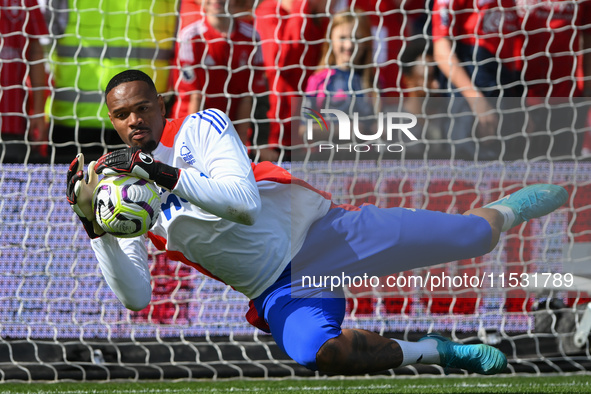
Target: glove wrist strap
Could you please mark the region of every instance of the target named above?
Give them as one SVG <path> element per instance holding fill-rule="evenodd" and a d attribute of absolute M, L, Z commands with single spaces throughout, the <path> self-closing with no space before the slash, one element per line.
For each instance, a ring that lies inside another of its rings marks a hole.
<path fill-rule="evenodd" d="M 174 189 L 178 181 L 180 174 L 180 169 L 162 163 L 158 163 L 158 168 L 152 179 L 153 179 L 156 184 L 165 188 L 170 191 Z"/>
<path fill-rule="evenodd" d="M 94 227 L 93 222 L 84 217 L 79 217 L 82 223 L 87 234 L 91 239 L 95 239 L 100 237 L 104 235 L 104 231 L 102 234 L 98 234 L 94 231 Z"/>

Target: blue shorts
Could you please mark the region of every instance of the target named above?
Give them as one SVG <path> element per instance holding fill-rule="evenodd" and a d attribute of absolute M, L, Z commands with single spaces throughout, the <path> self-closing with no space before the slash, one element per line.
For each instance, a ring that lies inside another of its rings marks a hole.
<path fill-rule="evenodd" d="M 482 217 L 450 214 L 434 211 L 393 208 L 383 209 L 368 204 L 353 212 L 339 207 L 331 209 L 327 214 L 312 225 L 301 249 L 281 276 L 274 284 L 253 301 L 259 315 L 265 319 L 277 344 L 295 361 L 316 371 L 316 355 L 321 346 L 328 340 L 340 335 L 345 312 L 345 300 L 341 293 L 322 296 L 292 297 L 292 289 L 301 288 L 301 272 L 316 275 L 357 275 L 384 276 L 416 268 L 480 256 L 489 251 L 492 235 L 490 225 Z"/>

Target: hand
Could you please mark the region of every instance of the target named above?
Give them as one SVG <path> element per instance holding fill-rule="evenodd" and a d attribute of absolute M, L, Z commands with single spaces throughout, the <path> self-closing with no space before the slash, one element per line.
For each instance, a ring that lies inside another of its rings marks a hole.
<path fill-rule="evenodd" d="M 81 152 L 71 163 L 67 173 L 67 182 L 66 197 L 72 208 L 76 213 L 82 222 L 89 237 L 93 239 L 101 236 L 105 233 L 96 222 L 95 215 L 92 206 L 92 199 L 94 191 L 98 182 L 98 177 L 94 169 L 95 162 L 91 162 L 88 168 L 88 177 L 85 181 L 83 172 L 84 164 L 84 156 Z"/>
<path fill-rule="evenodd" d="M 118 150 L 104 155 L 99 159 L 94 168 L 97 173 L 101 173 L 105 175 L 124 174 L 129 174 L 154 182 L 158 185 L 172 191 L 177 184 L 180 174 L 180 169 L 165 164 L 154 160 L 152 156 L 146 153 L 142 152 L 140 148 L 134 147 Z"/>
<path fill-rule="evenodd" d="M 47 143 L 48 139 L 48 127 L 43 116 L 34 115 L 30 119 L 30 127 L 29 140 L 36 142 L 40 142 L 37 144 L 33 144 L 33 148 L 40 156 L 44 158 L 48 156 L 48 147 Z"/>
<path fill-rule="evenodd" d="M 493 108 L 488 102 L 486 98 L 481 97 L 477 98 L 470 98 L 468 102 L 475 116 L 477 123 L 477 137 L 483 139 L 480 143 L 484 146 L 491 145 L 493 141 L 492 137 L 496 136 L 499 123 L 499 120 Z"/>

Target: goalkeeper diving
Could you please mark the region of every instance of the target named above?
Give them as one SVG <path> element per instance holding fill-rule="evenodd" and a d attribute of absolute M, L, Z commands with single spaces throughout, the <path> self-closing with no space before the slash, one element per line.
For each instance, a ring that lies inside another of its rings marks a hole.
<path fill-rule="evenodd" d="M 209 109 L 172 121 L 165 119 L 165 104 L 148 75 L 138 70 L 127 70 L 112 78 L 105 91 L 110 121 L 128 148 L 109 153 L 89 165 L 85 177 L 83 155 L 77 155 L 67 173 L 67 199 L 83 223 L 107 283 L 126 308 L 138 311 L 149 305 L 152 293 L 145 236 L 172 259 L 185 263 L 243 293 L 251 300 L 247 318 L 250 323 L 271 334 L 280 348 L 294 360 L 310 369 L 332 374 L 365 374 L 413 364 L 433 364 L 488 375 L 504 372 L 507 365 L 506 356 L 497 348 L 483 344 L 461 344 L 432 333 L 415 342 L 387 338 L 366 330 L 341 328 L 346 308 L 343 293 L 317 289 L 304 291 L 299 273 L 309 270 L 321 275 L 342 272 L 350 276 L 367 274 L 379 277 L 418 268 L 485 255 L 494 248 L 502 233 L 528 220 L 548 214 L 567 202 L 568 194 L 563 187 L 547 184 L 531 185 L 488 205 L 459 214 L 401 208 L 355 207 L 333 203 L 329 194 L 293 177 L 285 170 L 268 162 L 253 164 L 228 117 L 219 110 Z M 146 235 L 125 239 L 106 234 L 97 224 L 91 206 L 91 196 L 100 174 L 131 174 L 156 183 L 161 189 L 162 210 L 155 225 Z"/>

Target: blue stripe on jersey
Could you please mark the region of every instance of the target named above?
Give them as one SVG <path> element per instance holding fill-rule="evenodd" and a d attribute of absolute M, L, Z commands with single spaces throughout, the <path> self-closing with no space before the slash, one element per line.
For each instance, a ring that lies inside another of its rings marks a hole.
<path fill-rule="evenodd" d="M 203 112 L 209 115 L 213 118 L 217 120 L 224 129 L 227 125 L 227 122 L 225 121 L 223 117 L 222 117 L 217 113 L 216 112 L 209 109 L 207 109 L 203 111 Z"/>
<path fill-rule="evenodd" d="M 195 115 L 197 115 L 201 118 L 199 119 L 206 121 L 211 124 L 218 133 L 218 134 L 222 134 L 222 130 L 219 129 L 218 124 L 217 126 L 215 122 L 214 124 L 214 119 L 209 118 L 204 116 L 207 115 L 207 114 L 200 112 Z"/>

